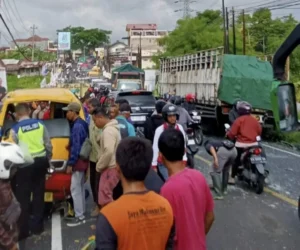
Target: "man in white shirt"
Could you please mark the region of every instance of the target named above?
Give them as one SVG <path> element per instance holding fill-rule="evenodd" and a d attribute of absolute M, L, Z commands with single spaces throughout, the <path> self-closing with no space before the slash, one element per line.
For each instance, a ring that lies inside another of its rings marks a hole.
<path fill-rule="evenodd" d="M 165 166 L 163 166 L 161 160 L 160 161 L 159 156 L 158 141 L 160 136 L 166 128 L 167 129 L 171 128 L 175 129 L 180 130 L 184 136 L 186 142 L 186 136 L 185 132 L 183 128 L 180 124 L 176 123 L 179 118 L 178 110 L 176 106 L 177 105 L 170 104 L 166 104 L 163 109 L 162 111 L 162 115 L 165 121 L 165 123 L 157 128 L 155 132 L 153 143 L 153 153 L 152 168 L 159 171 L 160 174 L 163 179 L 166 180 L 168 179 L 168 172 Z M 184 162 L 187 162 L 187 157 L 185 152 L 183 159 Z"/>

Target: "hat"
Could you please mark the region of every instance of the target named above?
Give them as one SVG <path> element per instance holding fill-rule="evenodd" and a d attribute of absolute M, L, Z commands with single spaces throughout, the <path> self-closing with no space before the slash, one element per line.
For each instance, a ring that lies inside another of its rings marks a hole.
<path fill-rule="evenodd" d="M 70 102 L 72 103 L 69 103 L 67 107 L 62 108 L 62 110 L 67 111 L 80 112 L 81 108 L 81 105 L 79 103 L 75 102 Z"/>
<path fill-rule="evenodd" d="M 119 108 L 119 111 L 122 112 L 130 112 L 131 114 L 131 109 L 130 105 L 126 103 L 122 103 Z"/>

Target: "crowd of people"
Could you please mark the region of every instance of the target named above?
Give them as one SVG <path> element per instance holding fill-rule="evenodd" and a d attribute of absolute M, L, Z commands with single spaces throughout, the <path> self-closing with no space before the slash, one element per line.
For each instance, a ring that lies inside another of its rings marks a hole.
<path fill-rule="evenodd" d="M 260 125 L 251 115 L 251 106 L 244 102 L 238 110 L 244 110 L 234 122 L 231 129 L 227 134 L 228 138 L 237 140 L 236 144 L 228 140 L 208 140 L 205 144 L 205 148 L 213 157 L 214 161 L 211 175 L 216 196 L 214 198 L 205 178 L 199 171 L 188 168 L 186 154 L 186 137 L 184 127 L 178 122 L 179 118 L 178 106 L 161 100 L 157 101 L 155 114 L 147 118 L 145 125 L 145 138 L 136 137 L 135 130 L 130 118 L 131 108 L 127 100 L 120 100 L 110 107 L 105 107 L 95 98 L 85 99 L 83 106 L 86 113 L 86 120 L 79 117 L 82 106 L 78 102 L 71 103 L 64 109 L 71 128 L 70 142 L 67 148 L 70 153 L 66 171 L 71 175 L 71 195 L 73 203 L 74 216 L 67 218 L 67 226 L 74 227 L 86 223 L 85 184 L 87 171 L 89 171 L 89 179 L 93 196 L 94 206 L 90 216 L 98 217 L 96 229 L 96 250 L 113 249 L 159 249 L 197 250 L 206 249 L 206 236 L 214 221 L 214 199 L 222 199 L 227 192 L 227 185 L 231 166 L 236 164 L 240 149 L 256 142 L 256 135 L 261 133 Z M 0 192 L 0 201 L 7 201 L 0 209 L 0 247 L 7 249 L 18 249 L 16 243 L 32 234 L 40 234 L 44 231 L 43 217 L 44 205 L 45 177 L 52 155 L 52 145 L 46 128 L 41 120 L 44 115 L 40 115 L 41 111 L 35 113 L 27 103 L 15 106 L 17 124 L 13 126 L 10 137 L 12 142 L 20 146 L 25 143 L 34 162 L 12 174 L 12 191 L 7 183 L 11 176 L 3 178 L 0 170 L 0 186 L 4 185 Z M 12 169 L 14 165 L 18 166 L 23 162 L 14 162 L 14 159 L 9 159 L 10 166 L 3 166 L 5 157 L 0 150 L 0 168 Z M 43 111 L 47 107 L 41 101 L 40 106 Z M 1 143 L 1 148 L 6 148 L 9 143 Z M 22 156 L 17 147 L 13 150 Z M 231 174 L 236 175 L 236 167 Z"/>

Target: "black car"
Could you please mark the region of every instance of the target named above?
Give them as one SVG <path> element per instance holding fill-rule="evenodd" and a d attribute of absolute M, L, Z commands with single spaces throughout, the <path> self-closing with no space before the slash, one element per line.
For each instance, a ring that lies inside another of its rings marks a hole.
<path fill-rule="evenodd" d="M 136 127 L 141 127 L 144 125 L 147 116 L 151 116 L 155 109 L 155 104 L 156 100 L 151 91 L 139 91 L 135 90 L 133 91 L 129 91 L 111 92 L 110 97 L 111 97 L 116 101 L 120 99 L 126 99 L 129 103 L 131 107 L 132 112 L 131 115 L 131 119 Z"/>

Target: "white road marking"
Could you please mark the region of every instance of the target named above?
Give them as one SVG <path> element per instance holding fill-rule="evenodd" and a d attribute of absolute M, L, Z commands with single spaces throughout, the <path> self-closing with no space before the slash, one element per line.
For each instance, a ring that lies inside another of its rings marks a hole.
<path fill-rule="evenodd" d="M 57 212 L 52 214 L 52 231 L 51 246 L 51 250 L 63 250 L 62 242 L 62 238 L 61 221 L 61 217 L 59 212 Z"/>
<path fill-rule="evenodd" d="M 263 146 L 269 148 L 274 149 L 272 150 L 277 150 L 277 151 L 291 155 L 296 157 L 300 158 L 300 154 L 292 153 L 294 152 L 289 152 L 289 151 L 274 147 L 266 144 L 262 143 Z"/>

